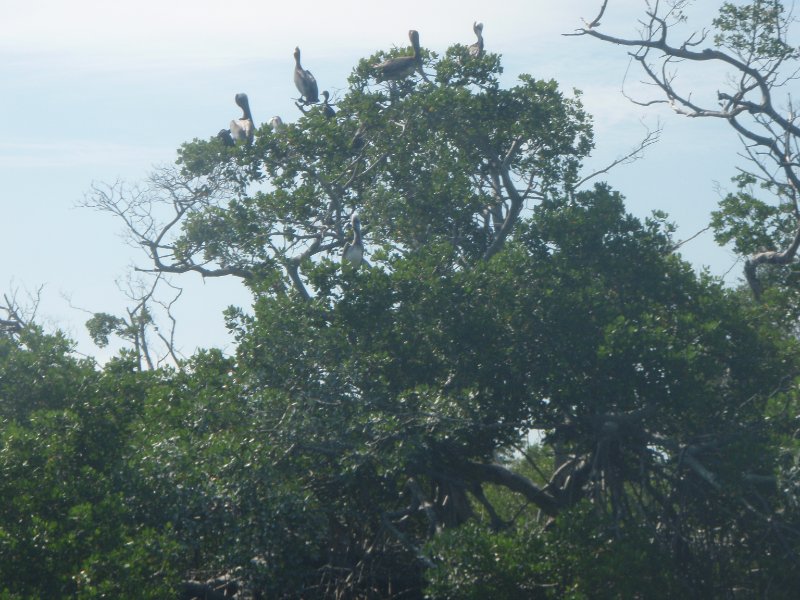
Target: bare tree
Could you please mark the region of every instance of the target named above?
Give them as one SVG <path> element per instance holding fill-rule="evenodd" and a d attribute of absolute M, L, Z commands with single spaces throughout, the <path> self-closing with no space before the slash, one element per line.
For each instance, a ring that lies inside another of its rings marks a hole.
<path fill-rule="evenodd" d="M 743 6 L 724 2 L 711 29 L 695 31 L 674 40 L 676 29 L 686 22 L 686 9 L 692 3 L 688 0 L 648 0 L 644 18 L 639 20 L 639 37 L 623 37 L 606 33 L 600 30 L 610 0 L 603 0 L 596 17 L 571 35 L 589 36 L 605 42 L 630 48 L 629 54 L 645 76 L 645 82 L 657 92 L 651 97 L 635 97 L 622 90 L 632 102 L 644 106 L 667 103 L 676 113 L 689 117 L 718 119 L 726 122 L 738 135 L 744 146 L 743 155 L 752 167 L 745 172 L 774 193 L 779 203 L 779 210 L 790 215 L 794 223 L 788 239 L 778 241 L 782 248 L 751 253 L 745 264 L 745 276 L 756 297 L 760 296 L 762 286 L 757 275 L 759 265 L 783 265 L 794 261 L 800 242 L 800 208 L 797 203 L 800 184 L 800 127 L 797 120 L 797 106 L 791 97 L 789 85 L 798 78 L 798 51 L 787 41 L 792 17 L 777 0 L 753 0 Z M 692 63 L 708 69 L 710 78 L 725 72 L 724 82 L 713 97 L 699 99 L 692 89 L 687 89 L 679 77 L 678 65 Z"/>
<path fill-rule="evenodd" d="M 0 336 L 5 336 L 12 337 L 17 335 L 26 327 L 31 325 L 35 320 L 37 311 L 41 301 L 41 294 L 44 286 L 40 286 L 32 292 L 26 290 L 27 299 L 24 302 L 19 299 L 20 292 L 19 288 L 13 288 L 11 292 L 3 294 L 3 302 L 0 306 L 0 311 L 5 314 L 0 319 Z"/>
<path fill-rule="evenodd" d="M 130 278 L 119 287 L 131 303 L 125 310 L 125 316 L 118 316 L 103 312 L 96 313 L 85 309 L 78 309 L 93 315 L 86 323 L 90 336 L 99 347 L 104 347 L 109 344 L 109 338 L 112 334 L 131 344 L 140 369 L 153 369 L 167 363 L 181 369 L 182 357 L 177 348 L 175 338 L 177 322 L 173 309 L 183 290 L 169 282 L 163 273 L 157 273 L 148 280 L 137 278 Z"/>

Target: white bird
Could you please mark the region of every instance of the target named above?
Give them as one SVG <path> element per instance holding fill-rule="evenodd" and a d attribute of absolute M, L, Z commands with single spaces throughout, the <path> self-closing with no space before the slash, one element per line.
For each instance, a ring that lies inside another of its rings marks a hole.
<path fill-rule="evenodd" d="M 282 132 L 286 129 L 286 125 L 282 120 L 280 116 L 273 116 L 270 122 L 272 129 L 275 134 Z"/>
<path fill-rule="evenodd" d="M 249 105 L 248 96 L 244 93 L 238 93 L 235 97 L 235 102 L 243 110 L 243 115 L 241 118 L 232 120 L 230 124 L 230 131 L 232 139 L 237 143 L 245 142 L 249 144 L 253 141 L 255 129 Z"/>
<path fill-rule="evenodd" d="M 363 242 L 361 237 L 360 220 L 356 212 L 352 214 L 351 221 L 353 232 L 353 241 L 345 243 L 342 255 L 342 263 L 348 263 L 357 268 L 363 260 L 364 252 Z"/>
<path fill-rule="evenodd" d="M 294 73 L 294 82 L 301 95 L 301 100 L 304 105 L 319 103 L 318 87 L 316 80 L 310 71 L 306 70 L 301 66 L 300 51 L 299 47 L 295 47 L 294 56 L 296 63 Z"/>

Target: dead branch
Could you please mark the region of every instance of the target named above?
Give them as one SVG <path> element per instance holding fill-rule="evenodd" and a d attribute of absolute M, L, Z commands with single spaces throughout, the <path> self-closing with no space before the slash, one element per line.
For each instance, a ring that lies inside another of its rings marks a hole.
<path fill-rule="evenodd" d="M 786 50 L 761 56 L 755 47 L 758 42 L 757 25 L 752 32 L 752 48 L 746 49 L 715 40 L 723 46 L 699 48 L 710 38 L 708 31 L 694 32 L 678 44 L 669 43 L 671 28 L 684 3 L 679 3 L 660 14 L 659 3 L 650 4 L 638 38 L 619 37 L 599 31 L 600 17 L 605 13 L 607 2 L 603 1 L 597 17 L 571 35 L 589 36 L 607 43 L 631 48 L 630 55 L 640 66 L 649 84 L 660 92 L 661 99 L 641 101 L 623 94 L 641 106 L 667 101 L 676 113 L 695 118 L 717 118 L 725 121 L 737 132 L 746 149 L 746 157 L 777 190 L 778 196 L 787 195 L 796 206 L 800 179 L 798 168 L 800 164 L 800 132 L 791 98 L 785 113 L 776 107 L 773 91 L 798 78 L 798 69 L 793 69 L 787 76 L 782 75 L 781 70 L 787 60 L 798 58 L 786 41 L 790 18 L 782 17 L 775 29 L 776 40 L 785 44 Z M 736 76 L 729 79 L 732 90 L 716 92 L 717 106 L 704 105 L 678 89 L 674 64 L 684 61 L 700 64 L 717 64 L 733 71 Z M 745 264 L 745 276 L 755 296 L 760 298 L 762 287 L 757 276 L 757 267 L 761 265 L 786 265 L 794 260 L 800 240 L 800 215 L 796 209 L 797 226 L 792 242 L 782 251 L 761 252 L 748 258 Z M 767 167 L 768 162 L 778 168 L 781 177 Z"/>
<path fill-rule="evenodd" d="M 600 175 L 608 173 L 612 169 L 617 166 L 632 163 L 641 158 L 645 149 L 654 144 L 657 143 L 663 130 L 660 124 L 653 130 L 647 128 L 644 138 L 633 148 L 626 154 L 616 159 L 604 167 L 591 173 L 580 180 L 575 184 L 573 189 L 577 189 L 590 180 Z"/>
<path fill-rule="evenodd" d="M 3 300 L 4 304 L 0 305 L 0 311 L 5 312 L 5 317 L 0 317 L 0 335 L 14 336 L 18 334 L 25 328 L 33 324 L 39 307 L 44 286 L 42 285 L 32 292 L 26 290 L 27 300 L 24 305 L 18 298 L 20 292 L 19 288 L 13 288 L 11 292 L 3 294 Z"/>

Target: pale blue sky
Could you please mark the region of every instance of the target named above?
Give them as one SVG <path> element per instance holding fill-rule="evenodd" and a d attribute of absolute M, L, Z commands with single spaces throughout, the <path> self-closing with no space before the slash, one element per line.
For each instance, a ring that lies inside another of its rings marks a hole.
<path fill-rule="evenodd" d="M 304 64 L 333 95 L 345 88 L 347 75 L 358 59 L 394 45 L 407 45 L 407 30 L 418 29 L 423 46 L 442 53 L 451 42 L 472 43 L 472 21 L 483 21 L 487 50 L 501 53 L 509 85 L 522 73 L 558 80 L 564 89 L 581 88 L 585 105 L 595 118 L 597 150 L 587 165 L 588 172 L 624 154 L 645 133 L 640 119 L 653 128 L 659 117 L 664 127 L 663 139 L 636 164 L 617 168 L 605 178 L 628 198 L 629 211 L 644 217 L 653 209 L 665 209 L 680 226 L 678 238 L 687 238 L 706 225 L 716 203 L 715 180 L 726 186 L 737 161 L 738 141 L 723 123 L 685 119 L 662 109 L 640 110 L 618 93 L 628 62 L 625 50 L 587 38 L 562 37 L 595 14 L 600 0 L 513 0 L 495 3 L 461 0 L 403 2 L 404 12 L 397 15 L 396 3 L 362 0 L 276 4 L 262 1 L 196 1 L 5 0 L 0 6 L 0 174 L 0 291 L 45 285 L 39 316 L 46 326 L 63 328 L 78 341 L 80 351 L 98 355 L 82 328 L 87 316 L 69 303 L 94 311 L 122 312 L 126 300 L 116 286 L 132 264 L 147 265 L 139 251 L 125 244 L 120 225 L 111 218 L 76 206 L 94 181 L 139 180 L 155 165 L 171 163 L 182 141 L 211 136 L 239 113 L 232 99 L 236 92 L 248 92 L 255 120 L 262 124 L 278 113 L 287 121 L 295 119 L 292 50 L 300 45 Z M 174 281 L 188 288 L 179 309 L 178 345 L 188 354 L 197 346 L 228 346 L 220 310 L 229 304 L 248 306 L 249 298 L 237 281 L 206 281 L 189 274 Z M 736 259 L 705 234 L 682 249 L 685 257 L 719 275 L 730 269 Z M 611 33 L 629 33 L 644 6 L 643 0 L 611 0 L 603 28 Z M 714 94 L 720 82 L 702 73 L 686 73 L 687 81 L 701 93 Z M 695 9 L 698 27 L 710 24 L 714 1 Z M 735 280 L 742 270 L 737 265 L 728 280 Z"/>

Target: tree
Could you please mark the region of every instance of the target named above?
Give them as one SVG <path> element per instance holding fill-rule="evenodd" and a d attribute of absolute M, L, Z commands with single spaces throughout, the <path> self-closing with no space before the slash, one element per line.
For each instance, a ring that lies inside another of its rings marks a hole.
<path fill-rule="evenodd" d="M 99 373 L 92 361 L 71 356 L 72 344 L 61 335 L 46 335 L 37 327 L 28 323 L 14 338 L 0 337 L 0 550 L 0 595 L 4 598 L 33 598 L 56 597 L 95 598 L 105 596 L 161 597 L 177 584 L 177 574 L 183 570 L 178 543 L 162 518 L 154 526 L 134 517 L 122 487 L 132 474 L 126 466 L 129 433 L 142 413 L 142 383 L 134 378 L 132 361 L 116 360 Z"/>
<path fill-rule="evenodd" d="M 710 281 L 700 279 L 669 253 L 670 243 L 654 223 L 645 227 L 623 213 L 620 196 L 602 188 L 546 206 L 504 252 L 467 270 L 446 270 L 452 248 L 427 249 L 392 262 L 391 274 L 372 269 L 343 284 L 343 296 L 335 306 L 266 299 L 257 303 L 255 319 L 241 326 L 239 356 L 252 380 L 248 387 L 270 394 L 271 434 L 289 474 L 300 480 L 330 522 L 327 538 L 330 576 L 342 570 L 363 584 L 381 590 L 410 588 L 419 570 L 437 564 L 421 550 L 424 542 L 484 514 L 485 525 L 499 529 L 514 524 L 514 515 L 495 507 L 488 490 L 499 485 L 527 503 L 519 522 L 536 521 L 531 506 L 560 523 L 591 506 L 597 540 L 630 544 L 629 529 L 637 534 L 637 549 L 645 537 L 672 563 L 676 590 L 702 589 L 712 596 L 738 584 L 762 589 L 775 571 L 761 580 L 740 575 L 743 539 L 758 544 L 769 538 L 770 555 L 792 556 L 797 545 L 769 534 L 772 509 L 763 514 L 755 505 L 774 507 L 783 502 L 774 485 L 775 452 L 764 422 L 765 407 L 786 391 L 779 385 L 789 356 L 750 324 L 738 300 Z M 529 429 L 544 430 L 546 447 L 559 449 L 566 459 L 559 469 L 538 466 L 545 478 L 537 482 L 495 459 L 514 448 Z M 564 592 L 562 581 L 541 573 L 537 584 Z M 714 537 L 717 527 L 740 541 L 737 547 Z M 753 353 L 778 359 L 774 364 L 751 360 Z M 595 582 L 600 574 L 582 574 Z"/>
<path fill-rule="evenodd" d="M 713 224 L 719 243 L 733 242 L 735 250 L 746 257 L 745 276 L 757 299 L 764 289 L 758 266 L 772 265 L 768 278 L 792 285 L 795 259 L 800 242 L 800 209 L 798 205 L 800 174 L 797 170 L 800 132 L 791 87 L 796 78 L 800 52 L 788 41 L 793 18 L 778 0 L 752 0 L 743 3 L 723 2 L 712 29 L 695 31 L 675 41 L 674 29 L 688 20 L 688 0 L 649 2 L 638 38 L 619 37 L 602 32 L 599 28 L 609 1 L 604 0 L 597 17 L 576 33 L 631 48 L 630 54 L 657 91 L 656 98 L 631 99 L 639 105 L 666 103 L 680 115 L 724 120 L 741 139 L 748 164 L 735 179 L 738 192 L 727 195 L 714 217 Z M 700 98 L 682 86 L 678 74 L 678 64 L 695 63 L 706 68 L 711 77 L 719 77 L 720 85 L 714 98 Z M 756 198 L 755 185 L 770 196 L 768 201 Z"/>
<path fill-rule="evenodd" d="M 463 47 L 457 47 L 437 65 L 437 84 L 417 85 L 412 79 L 375 86 L 371 81 L 371 62 L 385 57 L 382 53 L 361 62 L 350 78 L 351 91 L 338 103 L 339 115 L 331 120 L 315 108 L 289 127 L 275 131 L 263 125 L 254 145 L 230 149 L 216 138 L 184 145 L 176 169 L 158 170 L 145 188 L 128 189 L 121 184 L 96 188 L 86 203 L 121 217 L 134 240 L 146 249 L 155 271 L 176 273 L 195 271 L 207 277 L 234 275 L 258 289 L 293 290 L 308 299 L 308 278 L 324 258 L 336 257 L 347 240 L 346 226 L 353 211 L 360 212 L 367 240 L 380 252 L 374 258 L 407 253 L 426 244 L 447 241 L 459 249 L 456 258 L 465 264 L 497 252 L 518 222 L 523 207 L 576 182 L 579 162 L 592 148 L 591 128 L 578 99 L 565 98 L 554 83 L 525 78 L 510 91 L 499 88 L 499 61 L 494 54 L 471 60 Z M 260 183 L 249 195 L 247 184 Z"/>
<path fill-rule="evenodd" d="M 136 357 L 140 370 L 147 368 L 151 370 L 168 361 L 179 369 L 182 363 L 175 345 L 175 337 L 177 321 L 172 312 L 172 308 L 184 291 L 167 280 L 162 272 L 152 275 L 146 285 L 144 281 L 129 281 L 125 294 L 134 304 L 126 310 L 126 316 L 122 317 L 102 312 L 92 314 L 91 318 L 86 322 L 87 329 L 92 339 L 99 348 L 106 347 L 112 334 L 131 344 L 133 353 Z M 160 328 L 154 314 L 157 310 L 161 312 L 161 316 L 167 320 L 169 327 Z M 166 285 L 172 296 L 166 300 L 156 297 L 159 286 L 162 291 Z M 160 352 L 156 349 L 150 339 L 150 332 L 155 333 L 161 344 Z"/>
<path fill-rule="evenodd" d="M 260 127 L 252 144 L 230 147 L 217 138 L 184 144 L 176 168 L 158 170 L 143 187 L 98 186 L 88 202 L 122 219 L 134 241 L 146 250 L 149 271 L 240 277 L 253 293 L 253 312 L 230 308 L 227 319 L 238 340 L 235 358 L 204 351 L 182 364 L 183 370 L 132 373 L 138 411 L 126 430 L 126 446 L 108 460 L 126 473 L 119 486 L 126 516 L 149 534 L 158 523 L 169 523 L 166 562 L 184 573 L 183 597 L 237 580 L 243 594 L 294 597 L 423 597 L 425 584 L 438 597 L 463 597 L 481 577 L 507 596 L 626 596 L 651 583 L 670 593 L 716 597 L 740 591 L 796 590 L 796 575 L 783 566 L 797 555 L 799 533 L 792 468 L 781 468 L 781 443 L 794 434 L 784 416 L 795 405 L 796 343 L 740 297 L 678 259 L 663 214 L 642 222 L 625 213 L 622 196 L 602 184 L 586 189 L 580 161 L 592 150 L 591 122 L 577 97 L 564 96 L 555 82 L 523 77 L 510 89 L 499 86 L 500 58 L 455 45 L 440 58 L 422 49 L 424 76 L 376 84 L 371 66 L 388 57 L 381 52 L 357 64 L 334 117 L 314 106 L 285 128 Z M 338 254 L 351 235 L 346 226 L 359 213 L 370 264 L 340 267 Z M 108 320 L 95 323 L 100 335 L 123 324 Z M 532 430 L 542 439 L 533 450 L 524 444 Z"/>

